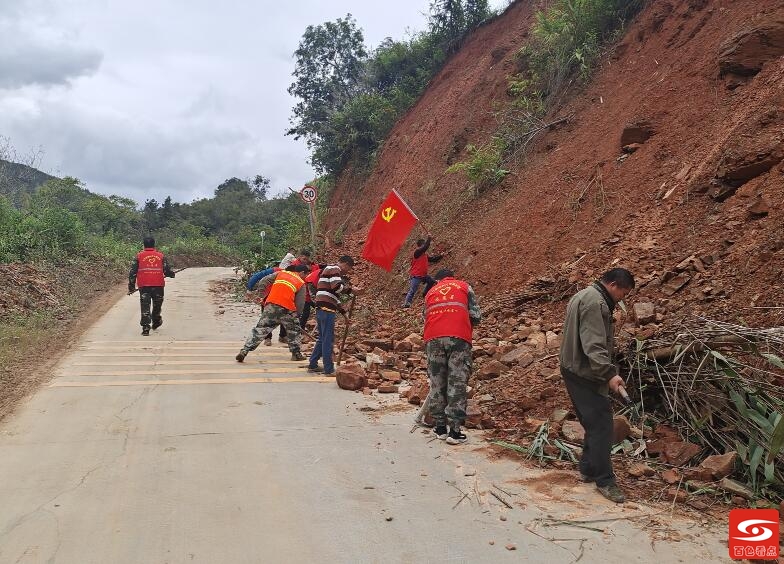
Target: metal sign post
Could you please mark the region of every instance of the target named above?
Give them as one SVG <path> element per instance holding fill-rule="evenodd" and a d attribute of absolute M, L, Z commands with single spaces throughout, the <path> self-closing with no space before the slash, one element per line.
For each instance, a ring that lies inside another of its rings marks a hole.
<path fill-rule="evenodd" d="M 307 185 L 301 189 L 300 194 L 303 201 L 308 205 L 309 211 L 308 217 L 311 230 L 311 246 L 315 251 L 316 241 L 316 223 L 315 204 L 318 194 L 318 190 L 315 186 Z"/>
<path fill-rule="evenodd" d="M 264 262 L 264 240 L 266 233 L 263 229 L 260 233 L 261 241 L 261 254 L 262 262 Z"/>

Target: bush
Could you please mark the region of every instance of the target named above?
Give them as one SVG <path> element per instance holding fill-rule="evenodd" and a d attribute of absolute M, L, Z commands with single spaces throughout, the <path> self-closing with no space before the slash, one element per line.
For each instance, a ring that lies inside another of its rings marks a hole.
<path fill-rule="evenodd" d="M 587 80 L 602 51 L 602 47 L 609 41 L 613 40 L 629 19 L 637 13 L 643 4 L 643 0 L 556 0 L 548 9 L 538 12 L 531 33 L 533 40 L 519 52 L 520 74 L 512 78 L 509 89 L 519 97 L 531 96 L 543 99 L 555 99 L 568 87 L 570 79 L 575 77 L 583 81 Z"/>
<path fill-rule="evenodd" d="M 502 181 L 510 173 L 502 165 L 506 145 L 501 138 L 495 137 L 487 144 L 478 148 L 472 145 L 467 145 L 468 160 L 454 164 L 447 169 L 447 173 L 464 172 L 471 184 L 474 197 L 478 196 L 481 191 Z"/>

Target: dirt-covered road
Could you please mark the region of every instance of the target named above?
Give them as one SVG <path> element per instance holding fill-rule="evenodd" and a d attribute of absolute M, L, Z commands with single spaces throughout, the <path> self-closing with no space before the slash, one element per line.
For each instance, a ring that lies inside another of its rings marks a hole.
<path fill-rule="evenodd" d="M 309 377 L 282 346 L 260 349 L 240 365 L 233 358 L 255 318 L 254 305 L 228 303 L 219 307 L 209 289 L 210 281 L 231 276 L 230 269 L 196 268 L 185 271 L 167 286 L 163 327 L 148 338 L 140 335 L 137 298 L 123 298 L 91 328 L 61 362 L 53 380 L 0 425 L 0 563 L 103 563 L 484 562 L 573 562 L 582 555 L 581 562 L 715 562 L 727 559 L 721 528 L 681 520 L 642 505 L 614 506 L 575 481 L 574 473 L 533 474 L 513 461 L 490 459 L 478 433 L 462 447 L 450 447 L 412 428 L 410 406 L 339 390 L 331 379 Z M 569 520 L 590 520 L 579 526 L 547 521 L 548 516 Z"/>

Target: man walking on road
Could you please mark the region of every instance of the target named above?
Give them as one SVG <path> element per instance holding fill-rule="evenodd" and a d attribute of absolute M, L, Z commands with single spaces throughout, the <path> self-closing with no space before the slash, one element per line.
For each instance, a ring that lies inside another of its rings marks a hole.
<path fill-rule="evenodd" d="M 410 286 L 403 305 L 404 308 L 409 308 L 420 284 L 425 283 L 423 295 L 426 295 L 436 281 L 429 276 L 428 272 L 430 263 L 437 263 L 442 257 L 439 255 L 429 256 L 427 253 L 432 239 L 431 235 L 428 234 L 426 239 L 418 239 L 416 243 L 417 247 L 414 253 L 411 261 L 410 274 Z"/>
<path fill-rule="evenodd" d="M 624 383 L 613 360 L 614 338 L 613 312 L 615 307 L 636 285 L 633 276 L 627 269 L 615 268 L 604 273 L 600 279 L 573 296 L 567 307 L 560 352 L 561 373 L 579 421 L 585 430 L 585 437 L 580 465 L 581 479 L 585 482 L 595 482 L 600 493 L 608 499 L 621 504 L 625 499 L 623 492 L 616 484 L 611 461 L 611 452 L 613 436 L 613 419 L 608 390 L 618 393 Z"/>
<path fill-rule="evenodd" d="M 344 277 L 351 273 L 355 261 L 349 256 L 341 256 L 337 265 L 328 265 L 322 269 L 318 282 L 315 298 L 316 316 L 318 336 L 314 349 L 309 359 L 308 372 L 313 373 L 322 372 L 326 375 L 333 375 L 335 370 L 332 358 L 333 353 L 334 331 L 336 316 L 337 312 L 345 316 L 340 297 L 352 292 L 351 286 Z M 318 364 L 319 359 L 323 359 L 323 370 Z"/>
<path fill-rule="evenodd" d="M 466 282 L 456 279 L 452 270 L 441 269 L 435 276 L 436 283 L 425 297 L 425 320 L 424 337 L 430 386 L 430 413 L 435 425 L 434 432 L 439 439 L 445 440 L 449 444 L 456 445 L 466 441 L 466 436 L 460 431 L 466 417 L 466 395 L 467 383 L 472 371 L 472 339 L 473 327 L 481 322 L 481 314 L 473 289 Z"/>
<path fill-rule="evenodd" d="M 302 310 L 305 300 L 305 283 L 300 275 L 310 269 L 304 265 L 296 265 L 269 275 L 259 281 L 259 285 L 262 289 L 270 287 L 260 319 L 243 347 L 235 357 L 238 362 L 243 362 L 248 353 L 256 349 L 262 340 L 266 339 L 278 325 L 287 328 L 288 338 L 288 346 L 291 353 L 291 361 L 298 361 L 306 359 L 301 352 L 301 335 L 298 320 L 298 316 Z"/>
<path fill-rule="evenodd" d="M 160 327 L 163 323 L 161 313 L 164 296 L 165 277 L 175 278 L 175 273 L 170 267 L 164 255 L 155 249 L 155 241 L 151 236 L 143 239 L 144 249 L 138 253 L 136 258 L 133 262 L 129 273 L 128 292 L 130 296 L 138 287 L 140 295 L 142 336 L 150 335 L 150 327 L 154 330 Z"/>

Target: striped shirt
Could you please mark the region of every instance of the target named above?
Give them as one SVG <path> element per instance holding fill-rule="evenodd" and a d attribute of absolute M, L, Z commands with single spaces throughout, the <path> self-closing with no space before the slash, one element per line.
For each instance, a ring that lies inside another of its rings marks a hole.
<path fill-rule="evenodd" d="M 342 269 L 337 265 L 327 265 L 321 272 L 318 282 L 315 303 L 317 307 L 342 311 L 339 295 L 350 291 L 350 287 L 346 282 L 342 276 Z"/>

